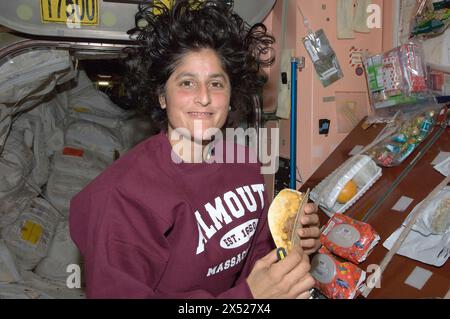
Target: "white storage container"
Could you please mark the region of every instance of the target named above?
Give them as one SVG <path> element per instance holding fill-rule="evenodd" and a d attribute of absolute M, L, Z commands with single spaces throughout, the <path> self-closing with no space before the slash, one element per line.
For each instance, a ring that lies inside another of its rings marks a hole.
<path fill-rule="evenodd" d="M 22 280 L 14 258 L 5 244 L 3 240 L 0 239 L 0 282 L 7 283 L 16 282 Z"/>
<path fill-rule="evenodd" d="M 38 264 L 40 260 L 46 256 L 58 224 L 61 219 L 58 213 L 48 202 L 41 198 L 36 198 L 30 201 L 13 224 L 7 226 L 3 229 L 1 234 L 8 248 L 15 256 L 19 267 L 25 269 L 32 269 Z"/>
<path fill-rule="evenodd" d="M 80 120 L 69 125 L 66 130 L 65 135 L 65 144 L 76 146 L 89 150 L 93 152 L 97 152 L 105 156 L 111 162 L 117 157 L 117 153 L 120 154 L 124 152 L 124 148 L 120 136 L 120 131 L 112 129 L 106 127 L 92 122 Z"/>
<path fill-rule="evenodd" d="M 79 251 L 71 239 L 70 235 L 68 222 L 61 222 L 58 226 L 47 256 L 38 264 L 34 272 L 38 275 L 62 286 L 66 286 L 66 281 L 69 274 L 67 271 L 67 267 L 72 264 L 77 265 L 81 267 L 82 263 L 82 259 Z"/>

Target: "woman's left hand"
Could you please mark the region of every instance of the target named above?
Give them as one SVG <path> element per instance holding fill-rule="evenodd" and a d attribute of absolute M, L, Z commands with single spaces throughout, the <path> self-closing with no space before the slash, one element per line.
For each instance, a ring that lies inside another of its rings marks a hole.
<path fill-rule="evenodd" d="M 303 227 L 298 231 L 300 237 L 301 245 L 304 251 L 308 255 L 310 255 L 318 250 L 320 246 L 320 224 L 319 217 L 317 213 L 318 208 L 316 204 L 309 203 L 304 206 L 304 213 L 301 217 L 300 221 Z"/>

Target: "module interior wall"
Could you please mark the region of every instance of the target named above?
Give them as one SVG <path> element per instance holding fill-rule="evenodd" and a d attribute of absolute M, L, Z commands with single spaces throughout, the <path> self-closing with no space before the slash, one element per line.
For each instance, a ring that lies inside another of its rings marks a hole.
<path fill-rule="evenodd" d="M 295 48 L 295 56 L 304 56 L 306 60 L 306 67 L 298 73 L 297 122 L 297 165 L 303 180 L 307 180 L 348 134 L 338 132 L 337 123 L 336 94 L 345 99 L 347 91 L 352 96 L 358 95 L 366 100 L 361 107 L 368 111 L 368 102 L 365 75 L 358 76 L 355 71 L 356 67 L 350 64 L 350 50 L 353 46 L 359 49 L 367 50 L 371 53 L 379 53 L 392 47 L 393 9 L 393 0 L 373 0 L 372 3 L 379 5 L 382 10 L 382 27 L 373 29 L 368 33 L 354 33 L 354 39 L 337 39 L 336 0 L 322 0 L 318 1 L 300 0 L 288 0 L 288 15 L 285 48 Z M 301 8 L 302 12 L 309 20 L 313 30 L 323 29 L 336 53 L 345 77 L 325 88 L 324 88 L 316 75 L 312 62 L 303 46 L 301 40 L 307 33 L 297 6 Z M 275 110 L 279 75 L 279 58 L 274 65 L 268 70 L 269 80 L 264 92 L 264 110 L 269 111 Z M 275 47 L 277 56 L 281 49 L 281 26 L 283 1 L 279 0 L 265 22 L 275 36 L 277 41 Z M 280 120 L 280 156 L 289 158 L 289 120 Z M 329 135 L 319 135 L 319 119 L 329 119 L 331 123 Z"/>

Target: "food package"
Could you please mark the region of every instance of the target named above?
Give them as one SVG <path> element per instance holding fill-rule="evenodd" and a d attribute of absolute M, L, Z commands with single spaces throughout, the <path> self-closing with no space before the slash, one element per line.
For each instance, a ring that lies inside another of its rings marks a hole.
<path fill-rule="evenodd" d="M 450 186 L 446 186 L 437 193 L 425 208 L 424 206 L 413 228 L 415 230 L 426 236 L 432 234 L 438 235 L 442 235 L 448 233 L 450 236 Z M 408 218 L 405 222 L 407 222 Z"/>
<path fill-rule="evenodd" d="M 357 266 L 349 262 L 340 262 L 324 247 L 322 247 L 312 260 L 311 263 L 311 274 L 316 280 L 315 288 L 319 289 L 328 299 L 353 299 L 361 294 L 365 287 L 364 282 L 366 278 L 366 273 Z"/>
<path fill-rule="evenodd" d="M 323 30 L 321 29 L 316 32 L 310 32 L 307 36 L 302 39 L 306 50 L 310 56 L 320 80 L 325 88 L 343 77 L 343 73 L 336 55 L 327 38 Z"/>
<path fill-rule="evenodd" d="M 364 60 L 370 99 L 373 111 L 379 109 L 407 103 L 413 104 L 430 95 L 427 85 L 427 72 L 424 61 L 423 51 L 420 43 L 411 42 L 395 48 L 387 52 L 373 56 L 367 57 Z"/>
<path fill-rule="evenodd" d="M 343 213 L 359 199 L 379 178 L 382 174 L 382 171 L 368 155 L 356 155 L 349 159 L 323 180 L 311 191 L 311 199 L 323 209 L 326 214 L 330 217 L 335 213 Z"/>
<path fill-rule="evenodd" d="M 364 261 L 379 241 L 380 237 L 374 229 L 370 225 L 353 219 L 347 216 L 340 214 L 335 214 L 328 222 L 321 235 L 320 236 L 320 240 L 323 246 L 336 255 L 352 262 L 358 264 Z"/>
<path fill-rule="evenodd" d="M 391 133 L 382 135 L 382 137 L 377 138 L 372 147 L 368 148 L 365 154 L 370 155 L 379 166 L 390 167 L 400 165 L 417 147 L 431 132 L 436 122 L 437 112 L 433 109 L 405 116 L 390 128 Z"/>
<path fill-rule="evenodd" d="M 285 248 L 287 252 L 291 251 L 293 247 L 292 238 L 292 234 L 298 230 L 301 225 L 299 221 L 296 225 L 296 222 L 302 210 L 303 203 L 307 201 L 307 199 L 303 193 L 289 189 L 283 189 L 274 199 L 269 207 L 268 218 L 269 227 L 273 238 L 277 248 Z M 297 228 L 293 229 L 295 225 Z"/>
<path fill-rule="evenodd" d="M 403 242 L 397 253 L 398 254 L 437 267 L 441 267 L 446 263 L 450 256 L 449 252 L 450 242 L 450 186 L 446 186 L 439 191 L 423 208 L 420 202 L 411 212 L 400 227 L 390 236 L 386 240 L 383 244 L 384 247 L 390 250 L 410 220 L 416 213 L 418 209 L 422 210 L 418 214 L 417 219 L 410 232 Z"/>
<path fill-rule="evenodd" d="M 433 231 L 433 233 L 440 234 L 447 233 L 450 229 L 450 195 L 447 197 L 442 199 L 439 203 L 439 205 L 434 215 L 432 220 L 431 227 Z"/>

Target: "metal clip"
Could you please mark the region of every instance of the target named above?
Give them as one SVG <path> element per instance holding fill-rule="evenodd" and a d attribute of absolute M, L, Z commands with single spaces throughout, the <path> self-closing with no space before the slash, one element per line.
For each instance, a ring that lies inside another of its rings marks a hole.
<path fill-rule="evenodd" d="M 301 71 L 304 69 L 305 65 L 305 57 L 301 56 L 300 57 L 296 57 L 294 58 L 297 63 L 297 68 L 300 72 Z"/>

